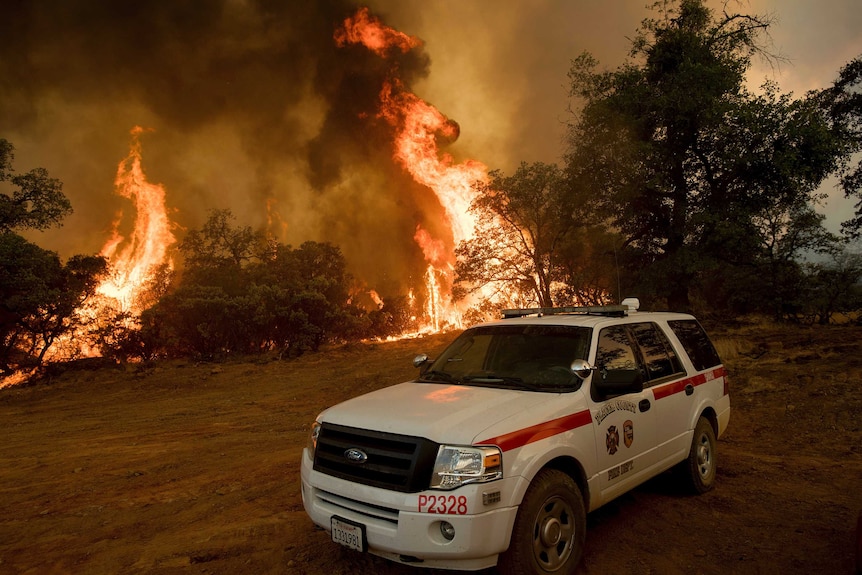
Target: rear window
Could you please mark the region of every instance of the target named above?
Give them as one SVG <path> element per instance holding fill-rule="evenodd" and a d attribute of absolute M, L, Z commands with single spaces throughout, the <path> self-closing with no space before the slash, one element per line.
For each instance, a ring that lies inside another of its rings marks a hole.
<path fill-rule="evenodd" d="M 696 320 L 677 320 L 668 322 L 670 327 L 682 344 L 697 371 L 702 371 L 722 364 L 719 356 L 704 330 Z"/>
<path fill-rule="evenodd" d="M 677 374 L 683 373 L 682 366 L 666 336 L 655 323 L 643 323 L 641 324 L 631 324 L 630 327 L 641 350 L 644 359 L 646 371 L 649 380 L 653 381 Z"/>

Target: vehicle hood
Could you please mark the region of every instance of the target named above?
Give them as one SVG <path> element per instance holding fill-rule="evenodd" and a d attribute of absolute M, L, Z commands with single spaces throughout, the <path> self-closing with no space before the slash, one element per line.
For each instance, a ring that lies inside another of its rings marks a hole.
<path fill-rule="evenodd" d="M 360 396 L 329 408 L 320 415 L 319 421 L 363 429 L 421 437 L 440 443 L 453 443 L 468 445 L 482 439 L 483 432 L 503 420 L 545 404 L 550 408 L 559 401 L 559 394 L 435 383 L 407 382 Z"/>

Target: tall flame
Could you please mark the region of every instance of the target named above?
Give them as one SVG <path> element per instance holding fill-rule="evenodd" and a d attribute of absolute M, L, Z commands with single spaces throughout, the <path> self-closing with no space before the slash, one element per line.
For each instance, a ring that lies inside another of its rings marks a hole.
<path fill-rule="evenodd" d="M 346 19 L 343 26 L 337 30 L 334 37 L 338 46 L 342 47 L 348 44 L 362 44 L 381 57 L 385 57 L 390 48 L 398 48 L 404 53 L 421 45 L 421 40 L 403 33 L 385 25 L 371 15 L 368 7 L 363 7 L 351 18 Z"/>
<path fill-rule="evenodd" d="M 440 152 L 440 142 L 451 143 L 458 138 L 460 129 L 457 123 L 449 119 L 433 106 L 406 89 L 395 75 L 385 81 L 381 89 L 379 114 L 395 131 L 393 157 L 417 182 L 430 188 L 436 196 L 442 208 L 455 245 L 472 237 L 476 218 L 468 211 L 474 196 L 473 183 L 487 181 L 487 167 L 480 162 L 473 160 L 457 163 L 450 154 Z M 425 306 L 429 322 L 428 328 L 436 331 L 448 325 L 461 327 L 461 310 L 454 305 L 449 294 L 453 281 L 455 257 L 454 250 L 447 249 L 444 239 L 432 237 L 428 231 L 418 227 L 414 239 L 422 249 L 428 265 L 425 276 L 425 285 L 428 299 Z M 362 45 L 384 58 L 391 48 L 405 52 L 422 45 L 421 40 L 390 28 L 369 14 L 368 8 L 362 8 L 334 34 L 339 47 L 349 43 Z"/>
<path fill-rule="evenodd" d="M 167 263 L 171 268 L 174 264 L 168 257 L 168 250 L 176 241 L 165 205 L 165 191 L 162 185 L 148 183 L 142 167 L 140 136 L 145 130 L 137 125 L 131 131 L 132 139 L 129 155 L 119 164 L 115 184 L 117 193 L 133 202 L 136 212 L 133 230 L 128 240 L 119 233 L 122 214 L 115 220 L 112 236 L 103 247 L 101 254 L 109 260 L 112 273 L 97 289 L 98 293 L 117 301 L 122 311 L 141 312 L 135 307 L 138 296 L 155 269 Z"/>
<path fill-rule="evenodd" d="M 438 140 L 453 141 L 460 135 L 458 125 L 415 94 L 405 91 L 397 78 L 385 83 L 380 95 L 381 106 L 380 115 L 396 129 L 394 157 L 413 177 L 417 182 L 430 188 L 435 194 L 444 210 L 452 231 L 455 243 L 472 237 L 475 220 L 468 210 L 474 197 L 473 184 L 478 181 L 483 182 L 487 180 L 487 167 L 479 161 L 471 160 L 457 164 L 449 153 L 440 153 Z"/>
<path fill-rule="evenodd" d="M 96 289 L 96 296 L 87 301 L 74 312 L 81 317 L 87 318 L 90 326 L 81 328 L 78 332 L 67 334 L 56 340 L 46 356 L 49 360 L 65 360 L 83 356 L 88 357 L 100 355 L 100 350 L 91 343 L 87 333 L 92 327 L 107 324 L 119 318 L 129 327 L 134 323 L 132 319 L 140 314 L 152 301 L 144 303 L 141 297 L 161 267 L 166 265 L 173 270 L 173 263 L 168 254 L 169 247 L 176 242 L 165 205 L 165 189 L 160 185 L 150 184 L 145 177 L 141 163 L 141 148 L 139 137 L 145 130 L 137 125 L 131 131 L 132 139 L 129 155 L 119 163 L 115 181 L 116 193 L 132 201 L 136 211 L 131 236 L 127 239 L 120 234 L 119 229 L 123 219 L 122 211 L 114 221 L 112 234 L 99 253 L 108 260 L 110 273 Z M 117 316 L 118 312 L 124 312 L 124 317 Z"/>

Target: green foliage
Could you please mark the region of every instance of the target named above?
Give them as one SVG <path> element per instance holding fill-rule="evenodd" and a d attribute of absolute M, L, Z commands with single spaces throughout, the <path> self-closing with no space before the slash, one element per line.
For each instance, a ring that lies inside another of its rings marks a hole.
<path fill-rule="evenodd" d="M 138 335 L 127 339 L 128 346 L 150 356 L 174 356 L 193 355 L 208 358 L 234 353 L 257 353 L 276 349 L 288 355 L 298 355 L 307 350 L 316 350 L 324 343 L 361 335 L 364 324 L 361 312 L 349 304 L 351 279 L 346 270 L 346 263 L 339 249 L 327 243 L 307 242 L 295 249 L 270 240 L 246 227 L 235 227 L 229 210 L 213 211 L 202 229 L 190 231 L 179 247 L 185 258 L 185 268 L 181 279 L 162 296 L 154 306 L 140 316 Z"/>
<path fill-rule="evenodd" d="M 105 259 L 98 256 L 74 256 L 63 265 L 56 253 L 45 250 L 11 232 L 0 233 L 0 346 L 0 371 L 7 374 L 19 367 L 40 364 L 48 350 L 59 338 L 83 328 L 88 318 L 78 315 L 78 309 L 95 292 L 99 279 L 108 271 Z"/>

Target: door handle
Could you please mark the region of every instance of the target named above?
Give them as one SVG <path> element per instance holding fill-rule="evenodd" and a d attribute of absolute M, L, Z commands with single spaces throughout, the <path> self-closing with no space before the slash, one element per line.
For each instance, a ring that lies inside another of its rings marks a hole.
<path fill-rule="evenodd" d="M 644 399 L 639 402 L 639 409 L 641 412 L 645 412 L 649 410 L 651 406 L 650 400 Z"/>
<path fill-rule="evenodd" d="M 691 384 L 687 384 L 684 389 L 687 396 L 691 396 L 694 392 L 694 386 Z"/>

